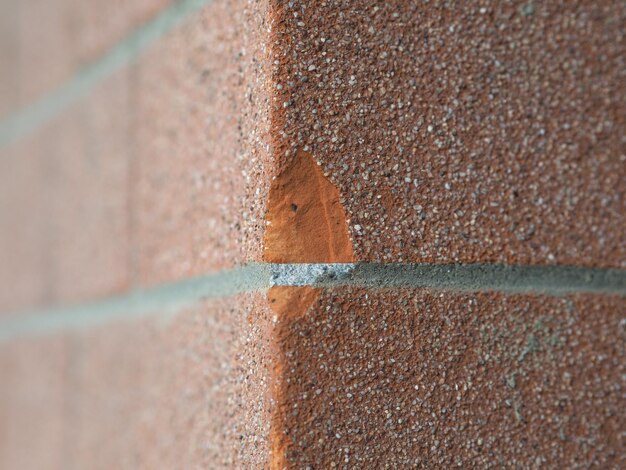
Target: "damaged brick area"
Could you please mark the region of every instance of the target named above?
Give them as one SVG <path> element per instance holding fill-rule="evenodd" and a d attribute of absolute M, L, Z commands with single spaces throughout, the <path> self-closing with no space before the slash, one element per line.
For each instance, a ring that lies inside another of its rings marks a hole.
<path fill-rule="evenodd" d="M 266 217 L 267 225 L 264 241 L 264 261 L 276 263 L 337 263 L 354 261 L 352 245 L 348 232 L 345 213 L 340 201 L 339 191 L 327 178 L 310 153 L 300 150 L 284 164 L 283 168 L 271 185 Z M 289 418 L 287 414 L 288 407 L 285 402 L 283 390 L 286 385 L 282 380 L 285 373 L 284 366 L 286 358 L 280 344 L 290 335 L 289 328 L 291 322 L 305 315 L 320 295 L 321 289 L 306 287 L 295 287 L 275 286 L 268 291 L 268 299 L 277 323 L 275 334 L 274 396 L 277 403 L 272 425 L 271 443 L 272 451 L 271 468 L 282 469 L 287 463 L 284 459 L 289 444 L 288 437 L 284 432 Z"/>

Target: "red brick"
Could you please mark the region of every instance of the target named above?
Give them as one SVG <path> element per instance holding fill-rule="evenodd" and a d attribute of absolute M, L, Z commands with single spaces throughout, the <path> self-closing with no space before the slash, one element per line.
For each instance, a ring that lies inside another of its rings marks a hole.
<path fill-rule="evenodd" d="M 264 164 L 245 142 L 251 137 L 242 135 L 246 120 L 261 120 L 244 115 L 253 97 L 243 88 L 240 71 L 251 58 L 240 42 L 241 2 L 215 2 L 195 17 L 149 49 L 137 64 L 137 156 L 133 198 L 135 219 L 133 236 L 138 274 L 141 283 L 151 283 L 196 275 L 244 261 L 242 253 L 253 244 L 242 242 L 246 226 L 256 225 L 257 233 L 263 226 L 260 218 L 265 204 L 264 189 L 268 183 L 267 178 L 251 179 Z M 255 194 L 257 180 L 260 188 Z"/>
<path fill-rule="evenodd" d="M 16 109 L 18 101 L 18 40 L 18 31 L 14 16 L 16 0 L 5 0 L 0 5 L 0 110 L 0 119 L 14 109 Z"/>
<path fill-rule="evenodd" d="M 38 305 L 50 300 L 50 290 L 46 261 L 47 243 L 48 239 L 45 200 L 47 194 L 41 158 L 45 153 L 46 148 L 39 139 L 31 139 L 19 143 L 11 148 L 0 151 L 0 260 L 0 283 L 3 287 L 0 291 L 0 312 Z"/>
<path fill-rule="evenodd" d="M 290 168 L 294 158 L 310 154 L 342 197 L 356 259 L 385 261 L 494 262 L 624 267 L 623 216 L 624 147 L 620 131 L 625 121 L 621 72 L 623 5 L 614 1 L 577 3 L 419 6 L 397 0 L 373 7 L 366 2 L 275 2 L 252 4 L 231 0 L 214 3 L 150 47 L 135 65 L 121 70 L 31 139 L 8 151 L 27 157 L 3 161 L 0 255 L 7 253 L 0 277 L 9 287 L 0 307 L 87 300 L 139 286 L 178 280 L 259 258 L 267 192 L 273 177 Z M 70 345 L 61 338 L 2 348 L 0 362 L 7 385 L 0 398 L 1 460 L 9 467 L 248 467 L 353 466 L 481 466 L 618 467 L 620 463 L 624 373 L 623 299 L 609 296 L 552 297 L 347 289 L 323 290 L 272 289 L 274 317 L 258 294 L 203 304 L 171 319 L 119 324 L 73 335 Z M 127 23 L 107 15 L 103 34 L 78 34 L 105 10 L 67 8 L 45 11 L 51 18 L 24 46 L 28 75 L 22 94 L 39 94 L 74 70 L 75 64 L 107 48 L 108 29 L 119 35 Z M 298 252 L 316 262 L 324 236 Z M 143 4 L 133 3 L 122 17 L 134 21 L 144 13 Z M 337 209 L 325 217 L 343 228 L 344 212 Z M 322 200 L 337 203 L 336 193 L 324 184 Z M 313 219 L 293 232 L 318 233 Z M 51 67 L 48 77 L 35 75 L 37 62 Z M 26 3 L 20 17 L 35 15 L 33 3 Z M 266 52 L 275 66 L 267 82 Z M 38 439 L 34 451 L 25 445 L 33 436 Z"/>
<path fill-rule="evenodd" d="M 174 280 L 200 274 L 252 258 L 261 251 L 260 238 L 264 223 L 262 217 L 269 180 L 265 172 L 268 167 L 267 146 L 260 136 L 267 113 L 256 110 L 258 102 L 266 97 L 257 60 L 263 44 L 244 49 L 238 37 L 253 35 L 243 27 L 254 23 L 256 10 L 245 10 L 240 2 L 215 5 L 183 24 L 149 49 L 136 65 L 123 68 L 96 86 L 88 97 L 78 101 L 41 129 L 26 137 L 26 156 L 39 180 L 17 181 L 15 197 L 31 197 L 18 186 L 36 188 L 38 211 L 8 197 L 7 211 L 19 213 L 26 231 L 43 239 L 37 247 L 18 230 L 6 229 L 3 252 L 16 254 L 3 275 L 10 280 L 19 264 L 28 268 L 16 281 L 45 286 L 45 294 L 27 292 L 15 306 L 26 307 L 38 304 L 43 296 L 49 301 L 61 303 L 85 300 L 121 292 L 134 285 Z"/>
<path fill-rule="evenodd" d="M 128 196 L 131 116 L 129 110 L 128 70 L 122 70 L 100 84 L 89 97 L 73 106 L 43 128 L 2 152 L 3 180 L 0 213 L 0 252 L 5 256 L 0 273 L 5 286 L 1 307 L 5 310 L 31 307 L 44 303 L 65 303 L 96 298 L 126 290 L 129 286 L 129 205 Z"/>
<path fill-rule="evenodd" d="M 50 252 L 54 295 L 57 302 L 85 300 L 119 292 L 129 288 L 129 189 L 129 155 L 132 150 L 130 104 L 128 70 L 122 70 L 100 84 L 89 97 L 69 109 L 52 126 L 57 131 L 48 151 L 45 165 L 49 188 Z"/>
<path fill-rule="evenodd" d="M 560 298 L 490 294 L 442 294 L 419 291 L 368 291 L 347 288 L 324 292 L 306 313 L 282 319 L 275 332 L 280 352 L 278 414 L 273 434 L 275 448 L 285 452 L 273 458 L 290 468 L 346 468 L 407 467 L 436 468 L 497 466 L 618 468 L 621 464 L 623 443 L 618 431 L 626 425 L 622 411 L 626 404 L 621 385 L 624 372 L 624 299 L 617 297 L 579 296 Z"/>
<path fill-rule="evenodd" d="M 169 0 L 134 0 L 130 1 L 114 0 L 107 2 L 79 1 L 73 6 L 78 13 L 81 41 L 78 45 L 78 59 L 80 63 L 89 62 L 100 56 L 138 29 L 147 24 L 168 7 L 176 2 Z"/>
<path fill-rule="evenodd" d="M 32 469 L 36 468 L 57 469 L 67 468 L 65 423 L 67 408 L 71 404 L 72 395 L 67 386 L 70 366 L 67 342 L 62 338 L 58 337 L 33 341 L 22 341 L 0 346 L 0 375 L 2 379 L 0 390 L 0 467 L 10 469 Z"/>
<path fill-rule="evenodd" d="M 188 468 L 192 467 L 239 468 L 246 462 L 252 466 L 266 459 L 267 419 L 260 420 L 260 410 L 264 410 L 263 381 L 267 372 L 259 362 L 263 350 L 251 348 L 255 334 L 246 318 L 258 302 L 255 296 L 242 296 L 236 299 L 208 302 L 181 312 L 170 320 L 152 320 L 114 325 L 77 336 L 76 380 L 73 398 L 75 421 L 71 423 L 73 461 L 76 468 Z M 256 376 L 246 375 L 251 384 L 243 381 L 242 371 Z M 245 361 L 253 356 L 255 362 Z"/>
<path fill-rule="evenodd" d="M 262 468 L 268 456 L 270 355 L 268 331 L 258 326 L 269 323 L 269 314 L 261 294 L 251 294 L 223 300 L 208 301 L 181 311 L 174 316 L 165 313 L 140 320 L 115 323 L 94 330 L 76 331 L 66 335 L 17 341 L 0 346 L 0 374 L 3 380 L 0 392 L 0 467 L 5 468 L 187 468 L 193 467 L 230 468 Z"/>
<path fill-rule="evenodd" d="M 299 0 L 287 3 L 275 2 L 272 44 L 276 98 L 273 102 L 273 137 L 279 165 L 286 164 L 300 148 L 311 152 L 343 196 L 357 259 L 378 261 L 493 262 L 626 267 L 624 181 L 626 177 L 625 150 L 622 130 L 626 125 L 626 91 L 623 76 L 625 4 L 619 1 L 553 2 L 530 6 L 517 2 L 487 6 L 482 2 L 424 6 L 409 2 L 394 1 L 372 7 L 369 2 L 322 2 Z"/>
<path fill-rule="evenodd" d="M 11 15 L 19 30 L 20 84 L 20 104 L 23 106 L 34 101 L 73 77 L 83 65 L 97 59 L 108 50 L 151 19 L 168 4 L 168 0 L 142 0 L 105 2 L 69 0 L 25 0 L 13 4 Z"/>

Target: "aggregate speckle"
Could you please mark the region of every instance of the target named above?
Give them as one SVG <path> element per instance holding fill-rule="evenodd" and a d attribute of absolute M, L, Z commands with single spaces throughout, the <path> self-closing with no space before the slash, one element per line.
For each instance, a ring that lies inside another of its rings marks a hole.
<path fill-rule="evenodd" d="M 325 291 L 307 315 L 277 325 L 281 355 L 285 437 L 291 442 L 286 451 L 287 468 L 409 468 L 500 468 L 505 467 L 618 468 L 623 458 L 624 401 L 624 330 L 619 326 L 626 310 L 623 298 L 585 296 L 553 298 L 491 294 L 439 294 L 416 290 L 372 291 L 346 288 Z"/>
<path fill-rule="evenodd" d="M 623 137 L 626 126 L 625 40 L 626 4 L 620 1 L 542 2 L 408 2 L 398 0 L 374 4 L 364 1 L 328 0 L 273 2 L 272 48 L 275 97 L 270 105 L 287 102 L 290 107 L 273 109 L 274 148 L 277 158 L 287 161 L 300 148 L 307 147 L 342 193 L 358 259 L 371 261 L 486 262 L 626 266 L 625 217 L 626 146 Z"/>

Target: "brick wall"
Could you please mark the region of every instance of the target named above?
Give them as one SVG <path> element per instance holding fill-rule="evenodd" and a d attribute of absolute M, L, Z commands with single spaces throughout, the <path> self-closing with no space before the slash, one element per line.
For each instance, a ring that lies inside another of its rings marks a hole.
<path fill-rule="evenodd" d="M 621 468 L 624 464 L 626 261 L 626 88 L 624 84 L 626 7 L 620 1 L 419 3 L 402 1 L 138 0 L 127 2 L 4 0 L 0 10 L 0 468 L 430 468 L 471 467 Z"/>

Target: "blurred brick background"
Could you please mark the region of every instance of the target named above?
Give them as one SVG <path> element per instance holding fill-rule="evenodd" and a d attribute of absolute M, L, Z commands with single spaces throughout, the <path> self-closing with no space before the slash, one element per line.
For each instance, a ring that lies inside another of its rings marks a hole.
<path fill-rule="evenodd" d="M 92 0 L 0 0 L 0 119 L 1 123 L 61 88 L 116 47 L 132 47 L 132 36 L 163 18 L 179 19 L 47 120 L 0 147 L 0 319 L 30 311 L 97 300 L 262 260 L 266 204 L 272 181 L 304 148 L 339 192 L 355 260 L 380 262 L 493 263 L 626 268 L 626 5 L 621 1 L 405 2 L 278 0 L 142 0 L 103 2 Z M 452 468 L 623 468 L 625 464 L 626 301 L 623 296 L 579 294 L 564 297 L 340 288 L 323 290 L 306 309 L 277 319 L 263 292 L 205 301 L 172 315 L 113 322 L 99 328 L 11 340 L 0 343 L 0 468 Z"/>
<path fill-rule="evenodd" d="M 248 116 L 257 99 L 253 96 L 255 37 L 260 30 L 261 9 L 245 1 L 200 2 L 168 31 L 153 40 L 137 57 L 117 68 L 52 119 L 0 150 L 0 309 L 6 317 L 37 308 L 95 300 L 240 264 L 260 243 L 246 242 L 243 233 L 258 241 L 260 228 L 241 220 L 242 209 L 259 185 L 250 182 L 262 161 L 250 162 L 252 126 L 262 128 Z M 236 468 L 266 459 L 264 446 L 270 419 L 255 418 L 254 402 L 264 403 L 260 385 L 243 383 L 247 349 L 254 349 L 255 334 L 246 317 L 263 318 L 263 304 L 251 311 L 255 296 L 242 296 L 224 301 L 209 301 L 181 313 L 172 321 L 162 319 L 116 323 L 94 331 L 55 334 L 51 337 L 16 340 L 0 346 L 0 468 Z M 4 117 L 49 94 L 137 30 L 148 26 L 173 3 L 164 1 L 102 2 L 2 1 L 2 112 Z"/>

